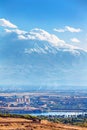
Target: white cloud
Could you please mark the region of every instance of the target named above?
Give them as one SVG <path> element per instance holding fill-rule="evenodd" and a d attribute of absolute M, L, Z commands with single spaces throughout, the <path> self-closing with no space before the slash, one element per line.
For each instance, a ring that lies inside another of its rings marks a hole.
<path fill-rule="evenodd" d="M 17 34 L 19 39 L 22 40 L 35 40 L 46 41 L 52 43 L 52 45 L 56 46 L 60 44 L 63 46 L 64 43 L 65 45 L 65 41 L 62 40 L 57 37 L 56 35 L 48 33 L 47 31 L 37 28 L 34 28 L 36 29 L 32 29 L 30 32 L 22 31 L 24 30 L 14 29 L 6 29 L 4 30 L 8 33 L 16 33 Z"/>
<path fill-rule="evenodd" d="M 16 33 L 18 35 L 18 39 L 23 40 L 27 40 L 27 37 L 24 35 L 28 32 L 18 29 L 3 29 L 7 32 L 5 33 Z"/>
<path fill-rule="evenodd" d="M 73 38 L 69 40 L 71 40 L 71 41 L 76 43 L 80 43 L 80 40 L 76 38 Z"/>
<path fill-rule="evenodd" d="M 4 30 L 8 33 L 13 33 L 22 34 L 26 34 L 27 32 L 22 30 L 16 29 L 6 29 Z"/>
<path fill-rule="evenodd" d="M 81 32 L 81 29 L 79 28 L 74 28 L 69 26 L 65 26 L 66 31 L 68 31 L 74 33 L 75 32 L 76 33 Z"/>
<path fill-rule="evenodd" d="M 27 40 L 27 38 L 23 35 L 18 35 L 18 39 L 21 40 Z"/>
<path fill-rule="evenodd" d="M 56 51 L 62 48 L 65 49 L 64 51 L 70 50 L 72 52 L 74 50 L 78 49 L 78 47 L 71 45 L 68 44 L 63 40 L 59 38 L 55 35 L 54 34 L 50 34 L 50 33 L 42 29 L 37 28 L 33 29 L 30 31 L 29 32 L 21 30 L 17 28 L 13 29 L 12 28 L 8 29 L 4 29 L 6 33 L 10 33 L 11 36 L 11 33 L 15 33 L 18 35 L 15 35 L 15 38 L 17 38 L 17 41 L 19 39 L 21 43 L 21 40 L 26 40 L 23 42 L 27 43 L 26 42 L 28 43 L 28 41 L 33 40 L 35 40 L 35 44 L 36 43 L 39 41 L 37 40 L 42 41 L 43 41 L 43 43 L 41 42 L 43 45 L 44 43 L 44 41 L 49 42 L 46 44 L 51 45 L 52 48 L 54 48 L 52 47 L 56 48 Z M 29 50 L 24 51 L 27 53 L 35 52 L 42 53 L 42 52 L 46 54 L 47 53 L 48 49 L 50 53 L 51 50 L 52 53 L 56 53 L 55 50 L 51 49 L 49 46 L 49 50 L 47 46 L 45 49 L 44 47 L 44 51 L 42 48 L 38 48 L 32 49 L 32 48 Z M 72 42 L 76 42 L 79 43 L 80 41 L 76 38 L 72 38 L 71 40 Z M 12 35 L 12 40 L 14 37 L 14 35 Z"/>
<path fill-rule="evenodd" d="M 67 44 L 66 43 L 65 41 L 57 37 L 56 35 L 48 33 L 48 32 L 42 29 L 37 28 L 33 29 L 30 31 L 29 32 L 21 30 L 17 28 L 13 29 L 12 28 L 10 29 L 4 29 L 6 33 L 16 33 L 17 34 L 17 38 L 20 40 L 35 40 L 46 41 L 50 43 L 52 45 L 56 47 L 57 47 L 57 46 L 61 48 L 61 47 L 66 48 L 70 48 L 74 49 L 75 47 L 71 45 Z M 77 40 L 75 39 L 71 41 L 75 42 L 79 42 L 77 41 L 75 41 Z"/>
<path fill-rule="evenodd" d="M 53 30 L 57 32 L 66 32 L 77 33 L 83 31 L 79 28 L 76 28 L 68 26 L 65 26 L 64 29 L 58 29 L 54 28 Z"/>
<path fill-rule="evenodd" d="M 57 37 L 56 35 L 48 33 L 47 31 L 40 29 L 36 28 L 30 31 L 31 38 L 32 36 L 33 38 L 36 39 L 43 41 L 47 41 L 51 43 L 56 46 L 60 43 L 63 44 L 66 42 L 62 40 Z"/>
<path fill-rule="evenodd" d="M 11 28 L 17 28 L 17 26 L 13 24 L 9 21 L 3 18 L 1 19 L 0 20 L 0 26 Z"/>
<path fill-rule="evenodd" d="M 54 28 L 53 30 L 57 32 L 65 32 L 65 30 L 63 29 L 58 29 Z"/>

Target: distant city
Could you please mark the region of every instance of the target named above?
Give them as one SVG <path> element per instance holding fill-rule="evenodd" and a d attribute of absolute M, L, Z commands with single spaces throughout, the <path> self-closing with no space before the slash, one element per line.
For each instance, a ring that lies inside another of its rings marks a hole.
<path fill-rule="evenodd" d="M 70 91 L 66 90 L 67 91 L 62 90 L 58 91 L 43 91 L 45 92 L 39 91 L 34 92 L 29 91 L 25 92 L 21 91 L 16 92 L 10 91 L 9 93 L 9 90 L 7 91 L 4 90 L 4 92 L 1 91 L 0 96 L 0 111 L 9 113 L 28 114 L 26 113 L 31 114 L 49 112 L 87 112 L 87 92 L 85 91 L 78 91 L 74 90 Z"/>

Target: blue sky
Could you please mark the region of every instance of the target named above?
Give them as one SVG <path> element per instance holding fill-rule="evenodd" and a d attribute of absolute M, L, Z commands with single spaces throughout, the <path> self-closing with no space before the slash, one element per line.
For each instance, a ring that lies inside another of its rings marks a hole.
<path fill-rule="evenodd" d="M 4 18 L 10 21 L 22 29 L 27 31 L 31 29 L 36 27 L 41 28 L 57 35 L 61 37 L 59 38 L 65 38 L 63 39 L 67 41 L 65 42 L 70 42 L 69 39 L 73 37 L 75 37 L 80 38 L 81 42 L 81 46 L 80 44 L 79 46 L 87 47 L 86 43 L 87 41 L 84 39 L 86 39 L 87 25 L 86 26 L 87 20 L 87 16 L 86 18 L 87 10 L 87 1 L 85 0 L 13 0 L 15 1 L 9 0 L 0 0 L 0 17 L 3 18 Z M 80 28 L 84 31 L 79 34 L 80 35 L 76 34 L 64 33 L 59 33 L 53 32 L 53 28 L 64 28 L 64 26 L 71 26 L 75 28 Z M 73 44 L 77 45 L 76 43 Z M 82 37 L 84 38 L 81 38 Z"/>
<path fill-rule="evenodd" d="M 26 44 L 34 40 L 38 41 L 38 40 L 42 43 L 46 42 L 51 43 L 54 48 L 58 46 L 60 47 L 61 46 L 70 49 L 71 53 L 74 54 L 74 53 L 78 55 L 78 52 L 75 52 L 75 47 L 82 48 L 86 53 L 87 51 L 87 0 L 0 0 L 0 53 L 0 82 L 4 83 L 4 79 L 6 80 L 5 84 L 9 82 L 14 83 L 16 79 L 17 80 L 19 80 L 16 82 L 22 82 L 24 77 L 24 81 L 28 82 L 26 77 L 28 77 L 33 80 L 32 76 L 34 73 L 36 77 L 35 82 L 37 82 L 37 76 L 39 79 L 39 74 L 36 75 L 38 67 L 33 70 L 28 70 L 32 68 L 33 67 L 29 66 L 30 68 L 24 66 L 24 62 L 19 68 L 19 60 L 20 60 L 20 64 L 23 59 L 26 63 L 27 61 L 23 54 L 22 54 L 21 58 L 19 57 L 21 51 L 25 52 L 30 53 L 28 49 L 30 45 Z M 65 84 L 66 83 L 77 84 L 86 85 L 87 83 L 87 72 L 86 66 L 80 73 L 77 65 L 77 69 L 75 68 L 72 73 L 71 70 L 67 70 L 69 71 L 67 76 L 65 76 L 65 71 L 59 75 L 60 81 L 60 85 L 63 78 Z M 48 83 L 49 85 L 50 81 L 54 82 L 54 85 L 58 83 L 56 68 L 54 67 L 54 71 L 52 71 L 52 75 L 47 73 L 42 75 L 41 81 L 43 82 L 44 76 L 46 79 L 48 78 Z M 42 51 L 44 52 L 43 47 L 42 49 L 40 45 L 39 52 Z M 31 48 L 30 52 L 34 51 L 38 51 L 36 50 L 32 50 L 32 48 Z M 11 65 L 13 64 L 14 63 L 13 69 Z M 84 67 L 85 66 L 80 66 L 79 68 L 80 70 L 80 67 Z M 49 76 L 46 78 L 44 75 Z M 41 73 L 42 69 L 41 69 L 39 73 Z M 69 60 L 67 57 L 65 58 Z M 36 61 L 39 59 L 35 59 Z M 29 77 L 30 75 L 31 73 L 31 77 Z M 51 80 L 52 78 L 54 81 Z M 44 48 L 47 49 L 49 48 Z"/>
<path fill-rule="evenodd" d="M 4 18 L 10 21 L 19 27 L 20 29 L 29 31 L 29 30 L 37 27 L 45 30 L 56 35 L 67 42 L 67 43 L 71 44 L 85 48 L 87 48 L 87 24 L 86 26 L 87 20 L 87 16 L 86 18 L 87 12 L 87 0 L 13 0 L 0 0 L 0 18 Z M 75 28 L 80 28 L 82 31 L 78 33 L 71 33 L 67 31 L 63 33 L 60 33 L 52 30 L 55 28 L 58 29 L 64 29 L 65 26 L 69 26 Z M 73 42 L 70 40 L 74 38 L 76 38 L 81 42 Z"/>
<path fill-rule="evenodd" d="M 8 0 L 1 0 L 0 3 L 0 17 L 3 17 L 10 20 L 19 26 L 24 27 L 24 29 L 29 27 L 32 28 L 37 26 L 40 27 L 50 29 L 55 26 L 63 26 L 69 24 L 67 25 L 82 26 L 80 25 L 84 26 L 85 25 L 87 20 L 86 17 L 87 9 L 87 4 L 86 0 L 14 0 L 16 1 Z M 79 21 L 79 25 L 78 23 Z"/>

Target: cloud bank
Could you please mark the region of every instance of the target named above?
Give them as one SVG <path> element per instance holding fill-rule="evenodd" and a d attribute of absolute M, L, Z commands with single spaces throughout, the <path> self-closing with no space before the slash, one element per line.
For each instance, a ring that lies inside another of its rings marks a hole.
<path fill-rule="evenodd" d="M 77 33 L 81 32 L 81 29 L 80 28 L 76 28 L 69 26 L 65 26 L 64 29 L 58 29 L 54 28 L 53 30 L 57 32 L 66 32 Z"/>
<path fill-rule="evenodd" d="M 22 30 L 20 29 L 15 25 L 9 21 L 3 18 L 4 19 L 0 19 L 0 26 L 4 27 L 5 34 L 9 34 L 10 36 L 10 38 L 13 34 L 17 34 L 16 35 L 15 39 L 18 40 L 22 41 L 24 40 L 28 42 L 30 41 L 28 40 L 36 41 L 34 40 L 38 41 L 37 40 L 41 41 L 45 41 L 49 43 L 50 45 L 56 47 L 60 47 L 61 49 L 61 47 L 70 49 L 72 50 L 77 48 L 79 48 L 72 45 L 67 44 L 66 42 L 55 35 L 48 32 L 44 30 L 39 28 L 35 28 L 29 31 Z M 54 29 L 56 31 L 62 32 L 66 31 L 73 32 L 79 32 L 82 30 L 78 28 L 77 29 L 72 27 L 66 26 L 65 25 L 65 30 L 61 29 L 60 30 Z M 73 42 L 79 43 L 80 41 L 76 38 L 71 38 L 73 39 L 69 39 Z"/>
<path fill-rule="evenodd" d="M 16 29 L 5 29 L 6 33 L 16 33 L 18 37 L 19 40 L 35 40 L 46 41 L 52 43 L 52 45 L 57 46 L 59 44 L 65 44 L 65 41 L 58 38 L 56 35 L 48 33 L 48 32 L 42 29 L 36 28 L 34 29 L 30 30 L 32 31 L 27 32 L 22 30 Z"/>

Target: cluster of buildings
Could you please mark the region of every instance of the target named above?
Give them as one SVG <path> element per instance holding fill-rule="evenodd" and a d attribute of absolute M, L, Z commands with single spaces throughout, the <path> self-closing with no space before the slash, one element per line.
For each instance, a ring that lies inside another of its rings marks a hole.
<path fill-rule="evenodd" d="M 25 96 L 21 97 L 18 97 L 16 100 L 17 103 L 20 104 L 22 103 L 23 105 L 23 103 L 28 104 L 30 104 L 30 100 L 29 96 Z"/>

